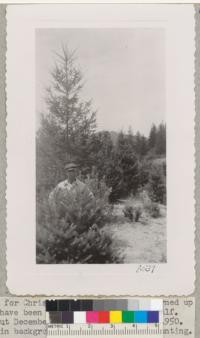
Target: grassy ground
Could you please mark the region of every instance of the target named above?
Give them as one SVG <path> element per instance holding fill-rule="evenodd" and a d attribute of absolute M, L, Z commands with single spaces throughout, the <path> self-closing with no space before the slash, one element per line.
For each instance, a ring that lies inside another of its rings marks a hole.
<path fill-rule="evenodd" d="M 113 249 L 119 249 L 124 257 L 124 263 L 166 263 L 166 207 L 160 204 L 160 216 L 156 218 L 151 217 L 148 212 L 143 209 L 142 214 L 138 222 L 132 222 L 123 215 L 123 209 L 126 202 L 125 201 L 121 203 L 114 206 L 114 212 L 115 218 L 113 222 L 105 227 L 106 232 L 110 233 L 112 237 L 113 241 Z"/>

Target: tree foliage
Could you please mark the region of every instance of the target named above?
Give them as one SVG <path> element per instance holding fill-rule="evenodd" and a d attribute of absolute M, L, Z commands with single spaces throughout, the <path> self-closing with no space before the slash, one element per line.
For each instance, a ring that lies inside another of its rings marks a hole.
<path fill-rule="evenodd" d="M 62 48 L 62 54 L 56 54 L 57 57 L 55 65 L 51 72 L 52 80 L 51 86 L 47 89 L 46 98 L 47 112 L 42 117 L 40 127 L 37 134 L 36 144 L 37 160 L 37 185 L 39 190 L 41 186 L 47 185 L 48 189 L 64 178 L 63 167 L 67 160 L 74 159 L 78 159 L 80 163 L 84 163 L 88 156 L 88 145 L 89 139 L 95 130 L 96 124 L 96 113 L 92 108 L 92 100 L 85 101 L 81 98 L 81 90 L 83 86 L 83 77 L 81 71 L 77 67 L 75 63 L 75 52 L 71 52 L 66 48 Z"/>
<path fill-rule="evenodd" d="M 102 229 L 102 226 L 109 222 L 111 215 L 111 207 L 108 202 L 108 196 L 110 191 L 104 181 L 100 181 L 95 177 L 86 179 L 86 185 L 84 190 L 77 190 L 62 196 L 62 200 L 58 201 L 62 208 L 62 213 L 52 213 L 49 204 L 44 201 L 43 208 L 37 222 L 37 262 L 41 264 L 46 264 L 55 263 L 59 264 L 70 263 L 99 263 L 117 263 L 122 262 L 122 257 L 112 249 L 112 240 L 109 234 Z M 90 195 L 92 190 L 93 197 Z"/>
<path fill-rule="evenodd" d="M 112 155 L 107 172 L 106 180 L 108 185 L 112 187 L 112 191 L 110 195 L 111 202 L 117 200 L 115 199 L 123 198 L 136 191 L 139 183 L 138 178 L 139 173 L 138 172 L 139 164 L 137 156 L 134 151 L 129 141 L 128 137 L 121 132 L 118 137 L 117 143 L 113 152 Z"/>
<path fill-rule="evenodd" d="M 91 106 L 91 100 L 87 101 L 81 100 L 80 93 L 83 86 L 83 77 L 81 71 L 75 66 L 75 51 L 71 52 L 66 48 L 62 48 L 62 54 L 57 54 L 57 62 L 51 73 L 52 77 L 52 85 L 47 90 L 46 102 L 49 111 L 56 121 L 58 125 L 62 128 L 64 138 L 67 149 L 70 153 L 71 148 L 73 149 L 75 142 L 76 144 L 77 137 L 88 137 L 95 129 L 96 118 Z"/>
<path fill-rule="evenodd" d="M 162 123 L 157 127 L 153 123 L 152 128 L 151 128 L 148 140 L 148 149 L 152 152 L 157 155 L 165 155 L 166 153 L 166 125 Z"/>
<path fill-rule="evenodd" d="M 166 178 L 165 167 L 165 163 L 155 164 L 156 163 L 152 164 L 151 169 L 149 173 L 149 179 L 147 185 L 150 196 L 153 201 L 158 202 L 164 204 L 166 204 Z"/>

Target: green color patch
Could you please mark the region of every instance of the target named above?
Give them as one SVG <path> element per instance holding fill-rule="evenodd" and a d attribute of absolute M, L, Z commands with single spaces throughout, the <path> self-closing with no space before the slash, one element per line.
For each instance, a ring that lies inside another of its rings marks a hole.
<path fill-rule="evenodd" d="M 132 311 L 123 311 L 122 314 L 122 322 L 125 323 L 134 323 L 134 312 Z"/>

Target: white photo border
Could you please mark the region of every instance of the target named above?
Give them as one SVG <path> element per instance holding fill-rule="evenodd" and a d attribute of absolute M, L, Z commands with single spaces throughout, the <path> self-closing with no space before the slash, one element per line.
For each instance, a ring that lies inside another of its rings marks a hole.
<path fill-rule="evenodd" d="M 11 293 L 19 295 L 97 295 L 149 295 L 153 296 L 164 295 L 187 295 L 193 293 L 195 276 L 194 263 L 194 172 L 195 165 L 194 154 L 194 119 L 195 115 L 194 98 L 194 54 L 195 50 L 194 15 L 194 6 L 180 5 L 165 5 L 81 4 L 67 5 L 36 5 L 8 6 L 7 15 L 7 193 L 7 285 Z M 140 270 L 140 264 L 66 265 L 36 265 L 35 184 L 36 177 L 35 172 L 35 28 L 78 28 L 113 27 L 119 28 L 126 27 L 155 27 L 164 28 L 166 32 L 166 105 L 167 147 L 167 263 L 159 264 L 144 264 Z"/>

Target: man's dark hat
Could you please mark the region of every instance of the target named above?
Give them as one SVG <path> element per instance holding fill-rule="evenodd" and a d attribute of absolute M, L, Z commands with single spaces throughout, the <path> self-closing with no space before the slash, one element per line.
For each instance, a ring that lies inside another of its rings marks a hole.
<path fill-rule="evenodd" d="M 79 165 L 73 162 L 69 162 L 71 163 L 67 163 L 64 168 L 67 170 L 74 169 L 74 168 L 78 168 L 79 166 Z"/>

